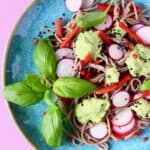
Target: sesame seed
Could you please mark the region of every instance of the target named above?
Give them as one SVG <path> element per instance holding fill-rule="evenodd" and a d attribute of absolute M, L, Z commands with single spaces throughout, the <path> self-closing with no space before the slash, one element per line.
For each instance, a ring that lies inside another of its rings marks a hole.
<path fill-rule="evenodd" d="M 52 22 L 52 25 L 55 25 L 55 22 Z"/>

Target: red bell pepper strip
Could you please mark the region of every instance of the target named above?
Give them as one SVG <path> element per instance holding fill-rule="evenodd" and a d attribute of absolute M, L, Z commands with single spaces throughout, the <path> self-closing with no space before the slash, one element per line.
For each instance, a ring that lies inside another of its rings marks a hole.
<path fill-rule="evenodd" d="M 99 64 L 99 61 L 98 60 L 94 60 L 93 63 L 97 65 Z"/>
<path fill-rule="evenodd" d="M 102 31 L 101 30 L 98 34 L 101 40 L 107 45 L 111 45 L 112 44 L 111 40 L 108 35 L 107 35 Z"/>
<path fill-rule="evenodd" d="M 106 11 L 107 7 L 108 8 L 109 4 L 105 3 L 99 3 L 97 9 L 99 11 Z M 114 6 L 111 6 L 109 10 L 108 11 L 108 13 L 113 13 L 114 11 Z"/>
<path fill-rule="evenodd" d="M 89 72 L 87 72 L 84 77 L 85 80 L 90 80 L 91 76 L 91 73 Z"/>
<path fill-rule="evenodd" d="M 127 40 L 127 41 L 124 42 L 124 45 L 129 48 L 130 51 L 133 51 L 135 48 L 134 44 Z"/>
<path fill-rule="evenodd" d="M 81 66 L 85 66 L 91 62 L 92 60 L 92 53 L 89 52 L 84 59 L 80 61 L 81 65 Z"/>
<path fill-rule="evenodd" d="M 56 24 L 55 22 L 56 26 L 56 35 L 60 38 L 64 37 L 63 36 L 62 29 L 62 18 L 58 18 L 57 20 L 56 18 Z"/>
<path fill-rule="evenodd" d="M 139 13 L 142 11 L 140 6 L 136 5 L 135 8 L 136 6 L 136 11 Z M 131 10 L 130 8 L 130 13 L 134 12 L 134 11 L 133 7 Z"/>
<path fill-rule="evenodd" d="M 132 101 L 135 101 L 146 97 L 150 96 L 150 90 L 146 91 L 144 91 L 140 93 L 134 95 Z"/>
<path fill-rule="evenodd" d="M 142 41 L 140 37 L 132 30 L 127 27 L 128 26 L 123 23 L 123 22 L 119 22 L 119 24 L 120 28 L 121 28 L 125 31 L 134 39 L 136 43 L 142 43 Z"/>
<path fill-rule="evenodd" d="M 66 40 L 65 40 L 62 42 L 60 47 L 62 48 L 67 47 L 69 47 L 72 40 L 79 32 L 80 31 L 80 27 L 76 26 L 75 26 L 71 33 L 67 36 Z"/>
<path fill-rule="evenodd" d="M 105 11 L 107 8 L 109 4 L 105 3 L 99 3 L 97 9 L 99 11 Z M 108 12 L 109 13 L 113 13 L 114 11 L 114 6 L 111 6 Z M 141 10 L 140 6 L 136 5 L 136 9 L 139 14 L 141 11 Z M 118 9 L 119 13 L 122 13 L 123 11 L 122 7 L 121 9 Z M 130 13 L 134 12 L 134 10 L 132 7 L 130 10 Z"/>
<path fill-rule="evenodd" d="M 122 79 L 121 78 L 119 82 L 106 87 L 99 88 L 98 87 L 96 91 L 93 92 L 96 94 L 102 94 L 111 92 L 119 88 L 130 81 L 132 78 L 128 73 L 127 75 L 125 75 Z"/>
<path fill-rule="evenodd" d="M 80 73 L 85 80 L 89 80 L 91 77 L 91 72 L 85 71 L 87 70 L 82 70 Z"/>

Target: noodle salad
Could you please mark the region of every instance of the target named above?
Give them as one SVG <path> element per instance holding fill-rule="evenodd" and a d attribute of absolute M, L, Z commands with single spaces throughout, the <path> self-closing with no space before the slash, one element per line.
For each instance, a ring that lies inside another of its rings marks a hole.
<path fill-rule="evenodd" d="M 26 74 L 24 80 L 19 82 L 8 85 L 4 88 L 3 94 L 5 99 L 10 102 L 22 106 L 29 106 L 38 103 L 43 99 L 47 105 L 47 110 L 43 115 L 41 131 L 43 137 L 48 145 L 53 147 L 57 147 L 61 145 L 63 132 L 67 135 L 74 145 L 87 144 L 94 145 L 98 148 L 105 150 L 109 149 L 108 141 L 111 139 L 115 140 L 127 139 L 136 136 L 139 131 L 147 127 L 150 123 L 150 37 L 150 21 L 149 8 L 143 9 L 132 0 L 113 0 L 109 2 L 99 2 L 99 0 L 65 0 L 67 9 L 74 13 L 71 19 L 65 25 L 62 18 L 57 18 L 55 24 L 55 34 L 41 39 L 34 39 L 35 49 L 33 55 L 33 59 L 36 66 L 40 73 L 39 75 L 30 73 Z M 51 27 L 47 27 L 43 30 L 53 30 Z M 55 99 L 52 101 L 52 95 L 55 95 Z"/>

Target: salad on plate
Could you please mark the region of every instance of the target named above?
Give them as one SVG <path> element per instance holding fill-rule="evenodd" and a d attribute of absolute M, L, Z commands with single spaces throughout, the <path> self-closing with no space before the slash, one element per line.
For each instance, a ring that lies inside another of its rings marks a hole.
<path fill-rule="evenodd" d="M 131 0 L 116 0 L 101 2 L 98 0 L 65 0 L 66 6 L 73 14 L 72 18 L 65 25 L 62 18 L 57 18 L 55 24 L 55 34 L 39 39 L 34 39 L 35 49 L 33 55 L 33 59 L 36 66 L 40 73 L 39 74 L 27 73 L 24 80 L 19 82 L 8 85 L 4 88 L 3 94 L 5 99 L 10 102 L 24 107 L 36 104 L 43 99 L 47 105 L 47 111 L 43 115 L 41 131 L 43 137 L 48 145 L 54 147 L 61 146 L 62 136 L 65 132 L 74 145 L 85 144 L 90 144 L 104 150 L 108 150 L 109 146 L 107 142 L 111 139 L 118 140 L 131 138 L 138 135 L 139 131 L 146 128 L 150 123 L 150 34 L 150 21 L 149 8 L 142 9 L 138 4 Z M 54 95 L 53 100 L 51 95 Z M 50 30 L 53 28 L 46 28 Z"/>

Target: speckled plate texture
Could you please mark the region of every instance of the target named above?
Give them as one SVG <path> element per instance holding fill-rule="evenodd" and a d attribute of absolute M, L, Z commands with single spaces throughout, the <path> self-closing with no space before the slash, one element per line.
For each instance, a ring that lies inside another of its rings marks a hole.
<path fill-rule="evenodd" d="M 8 50 L 8 54 L 6 60 L 6 65 L 5 69 L 6 77 L 5 83 L 7 84 L 15 82 L 24 79 L 24 74 L 30 72 L 35 73 L 39 73 L 35 67 L 32 59 L 32 55 L 34 48 L 32 41 L 33 37 L 39 38 L 47 36 L 45 35 L 54 34 L 51 32 L 42 32 L 41 27 L 45 26 L 49 26 L 54 27 L 54 22 L 57 17 L 63 17 L 65 22 L 73 15 L 69 12 L 67 10 L 64 3 L 64 0 L 39 0 L 41 1 L 36 1 L 20 22 L 11 40 L 10 46 Z M 25 108 L 17 106 L 13 104 L 10 104 L 10 108 L 16 120 L 22 131 L 38 150 L 77 150 L 75 149 L 82 150 L 96 150 L 96 148 L 92 146 L 84 145 L 77 147 L 73 146 L 71 143 L 67 141 L 64 134 L 63 142 L 61 146 L 57 148 L 52 148 L 47 146 L 42 137 L 40 133 L 40 129 L 42 117 L 42 113 L 46 111 L 46 105 L 42 102 L 30 107 L 25 107 Z M 142 135 L 139 137 L 126 140 L 122 140 L 117 142 L 111 141 L 109 142 L 110 146 L 110 150 L 150 150 L 150 140 L 144 143 L 141 142 L 142 137 L 150 137 L 150 127 L 142 131 Z M 136 0 L 142 7 L 150 7 L 150 0 Z"/>

